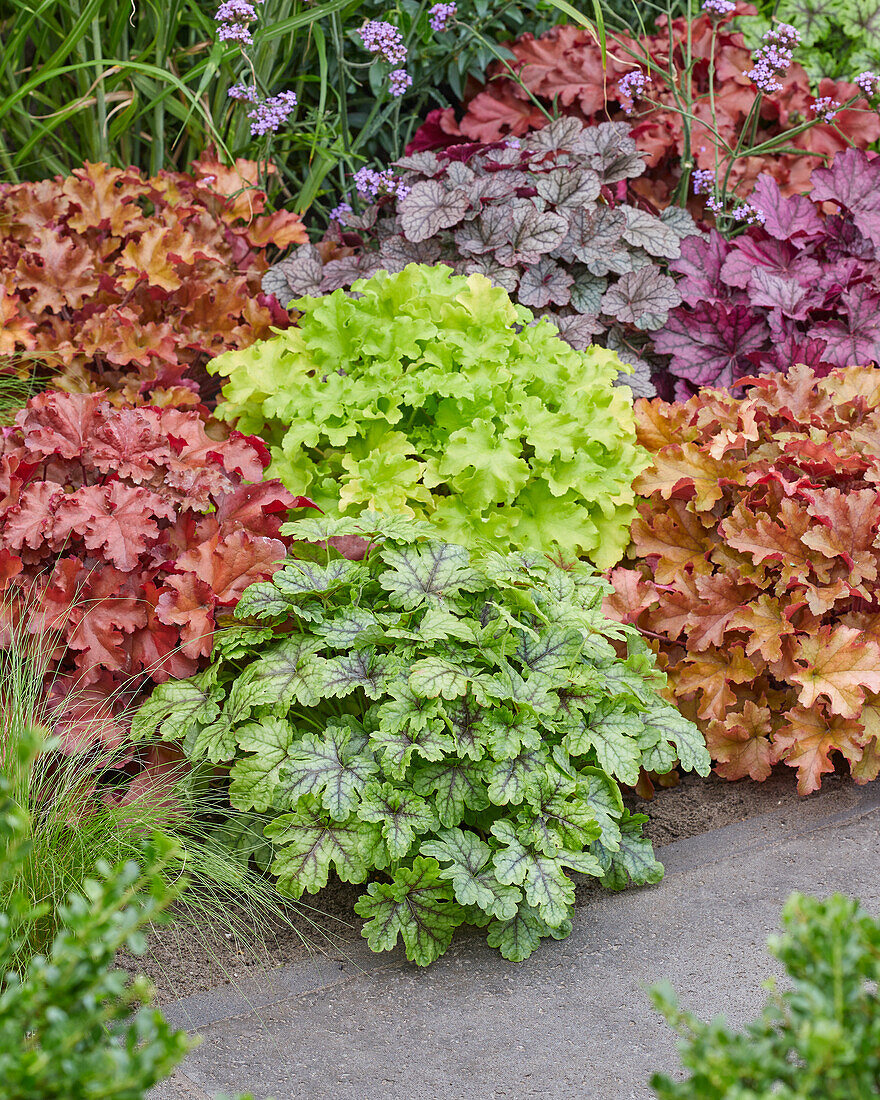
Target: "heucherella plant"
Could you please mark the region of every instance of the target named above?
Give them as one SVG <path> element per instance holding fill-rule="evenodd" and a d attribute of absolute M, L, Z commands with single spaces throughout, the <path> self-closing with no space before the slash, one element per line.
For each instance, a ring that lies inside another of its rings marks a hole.
<path fill-rule="evenodd" d="M 637 630 L 605 619 L 599 607 L 607 586 L 585 563 L 560 564 L 539 553 L 478 553 L 440 541 L 426 523 L 370 514 L 356 519 L 298 521 L 296 531 L 324 561 L 290 559 L 272 581 L 247 588 L 210 669 L 189 680 L 168 682 L 155 691 L 134 720 L 134 736 L 181 742 L 191 760 L 231 766 L 229 793 L 233 805 L 269 815 L 265 833 L 273 848 L 272 869 L 281 892 L 295 898 L 326 886 L 331 868 L 344 882 L 371 882 L 355 906 L 373 950 L 391 949 L 401 937 L 410 960 L 426 966 L 446 950 L 457 925 L 488 926 L 488 942 L 513 961 L 528 957 L 543 936 L 566 937 L 575 897 L 571 871 L 593 876 L 612 889 L 660 880 L 662 871 L 640 829 L 646 818 L 625 811 L 618 784 L 636 785 L 641 771 L 668 772 L 676 762 L 707 775 L 710 760 L 698 730 L 657 694 L 666 681 Z M 328 547 L 342 545 L 357 560 L 344 559 Z"/>
<path fill-rule="evenodd" d="M 382 271 L 332 295 L 298 299 L 299 325 L 243 352 L 221 356 L 208 369 L 230 377 L 216 415 L 262 437 L 271 445 L 271 472 L 289 487 L 297 486 L 325 510 L 354 515 L 368 508 L 431 520 L 444 536 L 467 544 L 491 540 L 498 548 L 559 548 L 567 555 L 584 554 L 603 568 L 619 560 L 627 544 L 633 511 L 631 482 L 648 460 L 635 444 L 630 391 L 613 383 L 624 366 L 613 352 L 595 346 L 582 353 L 566 344 L 547 320 L 532 324 L 533 314 L 482 275 L 454 276 L 448 267 L 411 264 L 395 275 Z"/>

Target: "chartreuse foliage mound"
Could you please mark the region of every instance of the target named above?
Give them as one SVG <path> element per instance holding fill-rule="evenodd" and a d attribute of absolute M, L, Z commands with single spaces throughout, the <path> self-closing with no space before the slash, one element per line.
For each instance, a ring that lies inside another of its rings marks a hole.
<path fill-rule="evenodd" d="M 793 894 L 783 910 L 784 934 L 769 941 L 770 952 L 784 965 L 790 988 L 780 995 L 773 991 L 760 1017 L 738 1033 L 732 1033 L 722 1019 L 706 1024 L 680 1009 L 668 985 L 651 990 L 654 1003 L 684 1038 L 681 1049 L 682 1064 L 692 1073 L 686 1081 L 675 1081 L 657 1073 L 650 1084 L 662 1100 L 861 1100 L 877 1095 L 880 1082 L 880 923 L 864 911 L 855 900 L 838 894 L 822 900 Z"/>
<path fill-rule="evenodd" d="M 479 553 L 435 540 L 430 524 L 365 515 L 359 519 L 297 521 L 297 537 L 325 543 L 336 536 L 367 536 L 370 549 L 362 561 L 341 559 L 328 550 L 326 564 L 291 559 L 269 582 L 250 585 L 235 610 L 240 623 L 217 641 L 214 664 L 191 680 L 166 683 L 155 690 L 134 721 L 134 735 L 182 741 L 190 758 L 231 766 L 229 795 L 234 806 L 269 814 L 265 833 L 274 848 L 273 870 L 281 892 L 296 897 L 322 889 L 332 869 L 346 882 L 372 881 L 356 906 L 373 950 L 390 949 L 401 936 L 410 959 L 425 966 L 447 949 L 456 925 L 488 926 L 488 942 L 512 960 L 527 958 L 544 936 L 566 937 L 575 896 L 570 870 L 595 876 L 612 889 L 659 880 L 663 870 L 640 832 L 645 818 L 625 811 L 618 784 L 635 785 L 641 769 L 668 772 L 677 761 L 706 775 L 710 761 L 699 731 L 656 694 L 666 681 L 637 630 L 605 619 L 599 607 L 606 586 L 584 562 L 565 568 L 536 553 Z"/>
<path fill-rule="evenodd" d="M 612 352 L 596 347 L 580 353 L 563 342 L 547 321 L 532 325 L 532 314 L 481 275 L 453 276 L 448 268 L 412 264 L 394 275 L 383 272 L 354 284 L 355 298 L 342 291 L 293 303 L 303 313 L 297 328 L 214 360 L 209 369 L 229 376 L 218 415 L 264 437 L 272 445 L 272 474 L 329 510 L 353 515 L 371 509 L 430 519 L 444 536 L 467 544 L 490 540 L 497 548 L 549 548 L 555 543 L 564 553 L 589 555 L 602 568 L 620 559 L 633 512 L 631 482 L 648 461 L 635 443 L 630 392 L 612 384 L 622 365 Z"/>

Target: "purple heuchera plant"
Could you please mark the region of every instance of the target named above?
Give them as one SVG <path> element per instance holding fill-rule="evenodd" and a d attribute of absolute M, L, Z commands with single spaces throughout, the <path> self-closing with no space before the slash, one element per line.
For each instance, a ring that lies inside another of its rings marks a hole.
<path fill-rule="evenodd" d="M 728 242 L 717 231 L 682 241 L 681 257 L 672 261 L 670 269 L 683 277 L 677 286 L 684 304 L 670 312 L 668 322 L 653 335 L 654 351 L 668 357 L 669 386 L 679 398 L 688 396 L 699 386 L 729 386 L 745 375 L 786 370 L 794 363 L 805 363 L 821 374 L 837 367 L 880 362 L 880 160 L 853 148 L 837 155 L 831 167 L 813 170 L 811 196 L 783 197 L 774 179 L 762 174 L 749 202 L 764 220 Z M 826 214 L 823 204 L 834 203 L 835 212 Z"/>
<path fill-rule="evenodd" d="M 325 238 L 356 253 L 324 263 L 317 248 L 304 244 L 265 275 L 263 287 L 284 305 L 300 295 L 328 293 L 382 269 L 399 272 L 409 263 L 445 263 L 460 274 L 483 273 L 537 315 L 547 316 L 571 345 L 582 348 L 595 341 L 612 348 L 637 372 L 622 380 L 641 395 L 651 394 L 651 363 L 642 356 L 651 332 L 663 325 L 682 297 L 664 267 L 682 254 L 682 241 L 698 231 L 687 211 L 672 207 L 659 216 L 627 200 L 627 182 L 643 174 L 644 162 L 626 124 L 618 122 L 591 126 L 568 116 L 518 140 L 458 145 L 439 153 L 418 153 L 396 162 L 400 175 L 363 168 L 355 176 L 359 193 L 377 198 L 361 215 L 346 215 L 344 231 L 337 221 Z"/>

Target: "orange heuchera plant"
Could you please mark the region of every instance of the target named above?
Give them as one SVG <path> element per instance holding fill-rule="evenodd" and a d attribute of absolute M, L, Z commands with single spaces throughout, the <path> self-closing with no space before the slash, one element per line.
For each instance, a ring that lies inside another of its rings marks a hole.
<path fill-rule="evenodd" d="M 637 625 L 660 653 L 676 703 L 701 725 L 720 776 L 764 780 L 779 760 L 797 769 L 801 794 L 818 789 L 823 773 L 834 771 L 834 752 L 843 754 L 857 783 L 874 779 L 880 771 L 880 602 L 877 591 L 880 546 L 880 369 L 853 366 L 819 378 L 806 366 L 796 366 L 788 373 L 749 379 L 744 398 L 708 388 L 684 403 L 637 402 L 638 441 L 654 454 L 654 463 L 634 483 L 644 499 L 633 527 L 630 563 L 612 571 L 615 593 L 607 599 L 607 614 Z"/>
<path fill-rule="evenodd" d="M 0 186 L 0 354 L 14 370 L 29 366 L 53 373 L 52 386 L 72 392 L 107 390 L 114 403 L 198 404 L 201 368 L 213 356 L 270 335 L 270 325 L 288 326 L 290 317 L 260 292 L 260 278 L 270 264 L 265 252 L 269 245 L 282 249 L 308 239 L 299 216 L 287 212 L 265 213 L 266 195 L 256 187 L 257 164 L 240 160 L 230 169 L 206 154 L 195 163 L 191 174 L 164 171 L 149 179 L 136 170 L 88 163 L 68 178 Z"/>
<path fill-rule="evenodd" d="M 407 152 L 472 141 L 490 142 L 545 127 L 549 111 L 572 115 L 591 123 L 613 120 L 627 121 L 649 168 L 633 188 L 659 208 L 668 204 L 680 181 L 683 163 L 692 159 L 694 167 L 717 174 L 719 185 L 730 168 L 726 190 L 747 198 L 760 172 L 774 176 L 785 195 L 809 191 L 811 170 L 848 147 L 866 148 L 880 137 L 880 120 L 863 97 L 827 122 L 813 109 L 817 96 L 843 104 L 862 94 L 854 83 L 822 79 L 814 92 L 805 69 L 795 61 L 779 79 L 782 90 L 762 97 L 747 74 L 753 67 L 752 55 L 741 32 L 728 26 L 730 18 L 703 13 L 690 22 L 678 17 L 667 27 L 661 17 L 657 33 L 639 38 L 608 32 L 606 64 L 591 30 L 571 25 L 554 27 L 538 38 L 526 33 L 509 45 L 514 60 L 492 63 L 486 85 L 472 95 L 460 120 L 451 108 L 431 112 Z M 644 96 L 633 103 L 620 79 L 636 71 L 649 76 Z M 735 15 L 754 16 L 753 6 L 738 2 Z M 761 154 L 730 156 L 732 150 L 760 149 Z M 683 119 L 682 104 L 691 121 Z"/>

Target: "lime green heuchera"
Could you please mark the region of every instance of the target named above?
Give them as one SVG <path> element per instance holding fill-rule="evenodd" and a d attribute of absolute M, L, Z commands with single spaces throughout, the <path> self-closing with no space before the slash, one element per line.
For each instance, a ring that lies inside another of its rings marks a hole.
<path fill-rule="evenodd" d="M 586 555 L 602 568 L 615 564 L 628 543 L 628 527 L 635 514 L 631 481 L 649 462 L 636 442 L 629 389 L 612 385 L 622 366 L 614 353 L 597 346 L 581 353 L 565 343 L 547 321 L 533 323 L 533 315 L 482 275 L 454 276 L 448 267 L 411 264 L 395 275 L 384 272 L 354 284 L 355 298 L 344 291 L 298 300 L 299 325 L 253 346 L 217 357 L 208 369 L 230 377 L 216 414 L 245 432 L 262 435 L 272 448 L 270 473 L 329 512 L 356 515 L 367 508 L 431 521 L 444 537 L 466 544 L 490 543 L 499 549 L 559 547 L 564 553 Z"/>
<path fill-rule="evenodd" d="M 636 785 L 641 769 L 666 773 L 676 764 L 708 775 L 710 760 L 700 731 L 657 693 L 666 682 L 638 630 L 604 618 L 600 605 L 608 587 L 584 561 L 563 566 L 536 552 L 487 553 L 437 541 L 429 523 L 364 514 L 358 518 L 295 520 L 288 532 L 316 547 L 336 538 L 366 537 L 371 548 L 362 561 L 345 560 L 327 549 L 319 561 L 291 559 L 269 581 L 248 586 L 235 611 L 239 624 L 217 632 L 213 665 L 192 679 L 159 685 L 134 720 L 133 735 L 181 742 L 189 758 L 230 768 L 229 798 L 238 809 L 265 814 L 272 870 L 282 893 L 296 898 L 323 888 L 332 869 L 344 882 L 370 882 L 355 909 L 368 920 L 363 931 L 374 950 L 390 949 L 401 938 L 412 961 L 425 966 L 447 949 L 456 926 L 468 923 L 488 928 L 488 941 L 510 959 L 524 959 L 545 936 L 566 937 L 575 900 L 573 871 L 597 877 L 609 888 L 658 881 L 663 872 L 640 828 L 647 818 L 626 812 L 618 783 Z"/>

